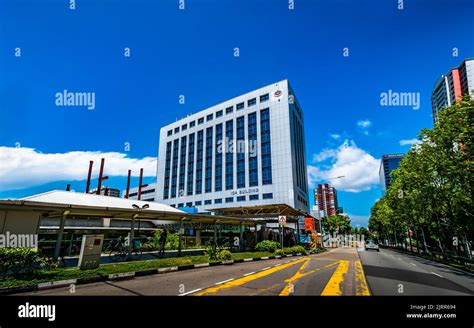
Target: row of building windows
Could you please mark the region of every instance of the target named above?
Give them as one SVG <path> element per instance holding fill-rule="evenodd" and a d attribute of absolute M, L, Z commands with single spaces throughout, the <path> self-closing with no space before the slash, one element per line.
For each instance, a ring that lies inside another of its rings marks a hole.
<path fill-rule="evenodd" d="M 225 202 L 226 203 L 233 203 L 235 199 L 238 202 L 243 202 L 247 200 L 245 196 L 237 196 L 236 198 L 232 197 L 227 197 L 224 199 L 220 198 L 218 199 L 214 199 L 214 204 L 222 204 L 224 200 Z M 192 207 L 193 203 L 191 202 L 187 202 L 189 203 L 182 203 L 170 205 L 170 206 L 175 207 Z M 262 195 L 262 199 L 273 199 L 273 193 L 265 193 L 263 194 Z M 249 195 L 248 199 L 249 201 L 258 200 L 260 195 L 256 194 L 254 194 L 256 195 Z M 194 206 L 202 206 L 203 202 L 201 201 L 196 201 L 195 203 L 194 201 Z M 205 200 L 203 205 L 210 205 L 212 204 L 212 200 Z"/>
<path fill-rule="evenodd" d="M 257 104 L 257 98 L 252 98 L 247 101 L 247 108 L 251 107 Z M 262 95 L 259 98 L 260 103 L 263 103 L 269 100 L 269 93 Z M 241 110 L 245 108 L 245 102 L 241 102 L 236 105 L 236 110 Z M 233 113 L 234 106 L 230 106 L 225 109 L 225 114 L 229 114 Z M 214 118 L 214 113 L 206 115 L 206 122 L 212 121 Z M 215 118 L 219 118 L 223 116 L 224 112 L 223 110 L 220 110 L 215 113 Z M 186 131 L 188 128 L 188 124 L 183 124 L 181 127 L 181 131 Z M 204 123 L 204 117 L 202 117 L 197 120 L 197 124 L 199 125 Z M 191 121 L 189 124 L 189 128 L 196 127 L 196 121 Z M 167 131 L 167 136 L 173 136 L 173 129 Z M 176 127 L 174 130 L 174 134 L 179 133 L 180 131 L 180 127 Z"/>
<path fill-rule="evenodd" d="M 306 206 L 308 206 L 308 202 L 305 198 L 300 196 L 299 194 L 297 198 L 297 199 Z"/>
<path fill-rule="evenodd" d="M 155 191 L 154 187 L 153 189 L 149 189 L 147 190 L 141 191 L 141 195 L 149 194 L 150 193 L 154 193 Z M 138 191 L 136 192 L 131 193 L 130 192 L 129 197 L 133 197 L 138 195 Z"/>
<path fill-rule="evenodd" d="M 236 171 L 237 188 L 246 188 L 246 177 L 248 173 L 248 187 L 259 186 L 258 157 L 246 151 L 239 151 L 236 156 L 236 164 L 234 169 L 234 154 L 226 155 L 224 166 L 223 153 L 227 150 L 222 148 L 223 135 L 230 140 L 234 140 L 235 135 L 238 144 L 246 142 L 245 125 L 245 115 L 216 125 L 169 142 L 166 147 L 164 187 L 163 199 L 174 198 L 178 196 L 203 194 L 203 180 L 205 193 L 222 191 L 225 184 L 225 190 L 234 190 L 234 170 Z M 261 164 L 262 185 L 272 184 L 271 140 L 270 129 L 270 113 L 269 108 L 264 108 L 260 113 Z M 247 115 L 247 137 L 250 142 L 257 142 L 257 111 Z M 248 160 L 248 168 L 246 168 L 246 155 Z M 187 165 L 187 183 L 185 182 L 186 172 Z M 195 134 L 198 138 L 195 144 Z M 234 136 L 234 125 L 236 126 Z M 194 160 L 196 151 L 196 160 Z"/>

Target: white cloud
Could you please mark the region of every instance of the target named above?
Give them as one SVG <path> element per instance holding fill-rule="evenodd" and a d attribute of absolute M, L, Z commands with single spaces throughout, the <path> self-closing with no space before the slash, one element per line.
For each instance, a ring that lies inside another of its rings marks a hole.
<path fill-rule="evenodd" d="M 320 153 L 316 154 L 313 155 L 313 162 L 321 162 L 331 158 L 334 158 L 336 155 L 336 150 L 332 149 L 323 149 Z"/>
<path fill-rule="evenodd" d="M 139 175 L 139 169 L 143 167 L 145 176 L 156 176 L 156 171 L 157 159 L 153 157 L 147 157 L 140 159 L 128 158 L 126 154 L 115 152 L 85 151 L 75 151 L 64 153 L 52 153 L 46 154 L 31 148 L 0 147 L 0 190 L 9 190 L 25 188 L 39 185 L 50 182 L 67 180 L 71 181 L 76 180 L 83 180 L 87 178 L 90 159 L 94 161 L 93 177 L 98 177 L 101 158 L 105 158 L 104 175 L 111 176 L 126 176 L 129 168 L 134 176 Z"/>
<path fill-rule="evenodd" d="M 399 141 L 400 146 L 411 145 L 421 144 L 421 141 L 415 138 L 412 139 L 402 140 Z"/>
<path fill-rule="evenodd" d="M 361 120 L 357 122 L 357 126 L 360 128 L 361 132 L 365 135 L 369 135 L 369 131 L 368 130 L 372 123 L 370 120 Z"/>
<path fill-rule="evenodd" d="M 369 190 L 375 185 L 379 184 L 379 173 L 380 160 L 375 158 L 367 152 L 359 147 L 352 141 L 345 140 L 343 144 L 336 149 L 326 149 L 313 157 L 316 159 L 322 159 L 326 154 L 327 158 L 332 158 L 332 165 L 328 168 L 308 165 L 308 180 L 312 188 L 318 183 L 325 179 L 341 176 L 345 178 L 330 180 L 330 183 L 339 190 L 350 192 L 359 192 Z M 320 161 L 315 160 L 316 163 Z"/>
<path fill-rule="evenodd" d="M 336 140 L 340 139 L 341 136 L 338 134 L 330 134 L 330 137 Z"/>
<path fill-rule="evenodd" d="M 369 120 L 361 120 L 357 122 L 357 125 L 361 128 L 366 129 L 364 128 L 369 128 L 372 124 L 373 123 Z"/>

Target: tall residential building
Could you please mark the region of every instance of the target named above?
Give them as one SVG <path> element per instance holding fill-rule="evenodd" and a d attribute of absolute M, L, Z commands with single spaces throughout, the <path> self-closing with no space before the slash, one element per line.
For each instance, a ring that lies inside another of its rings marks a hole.
<path fill-rule="evenodd" d="M 277 204 L 286 204 L 294 208 L 306 211 L 309 209 L 307 184 L 303 113 L 288 80 L 282 80 L 200 111 L 161 128 L 160 135 L 157 176 L 158 186 L 155 200 L 176 207 L 198 207 L 199 211 L 204 211 L 221 208 Z"/>
<path fill-rule="evenodd" d="M 321 213 L 325 217 L 334 215 L 338 213 L 338 208 L 337 191 L 334 187 L 327 184 L 318 184 L 318 187 L 314 189 L 314 200 L 316 213 Z"/>
<path fill-rule="evenodd" d="M 444 107 L 448 107 L 461 99 L 464 95 L 468 94 L 472 97 L 474 97 L 474 57 L 463 61 L 459 67 L 451 69 L 447 74 L 440 77 L 436 83 L 431 96 L 433 119 L 435 123 L 437 120 L 438 114 Z"/>
<path fill-rule="evenodd" d="M 390 173 L 399 166 L 399 164 L 404 155 L 405 154 L 388 154 L 382 156 L 380 168 L 379 173 L 381 188 L 383 193 L 389 188 L 391 184 L 391 180 Z"/>

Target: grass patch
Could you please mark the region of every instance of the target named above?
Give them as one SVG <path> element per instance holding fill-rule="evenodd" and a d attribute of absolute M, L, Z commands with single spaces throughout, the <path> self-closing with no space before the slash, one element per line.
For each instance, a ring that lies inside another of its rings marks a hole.
<path fill-rule="evenodd" d="M 199 255 L 195 256 L 190 256 L 169 258 L 153 260 L 137 261 L 123 263 L 109 264 L 102 264 L 99 268 L 91 270 L 81 270 L 77 268 L 61 268 L 40 270 L 34 274 L 12 277 L 5 277 L 0 280 L 0 288 L 20 287 L 45 282 L 52 282 L 60 280 L 65 280 L 90 277 L 99 275 L 106 276 L 115 273 L 121 273 L 178 266 L 211 262 L 206 255 Z M 246 252 L 242 253 L 232 253 L 233 260 L 248 258 L 272 256 L 272 253 L 264 252 Z"/>
<path fill-rule="evenodd" d="M 233 253 L 231 258 L 235 260 L 248 258 L 263 257 L 272 256 L 275 254 L 268 252 L 243 252 L 241 253 Z"/>

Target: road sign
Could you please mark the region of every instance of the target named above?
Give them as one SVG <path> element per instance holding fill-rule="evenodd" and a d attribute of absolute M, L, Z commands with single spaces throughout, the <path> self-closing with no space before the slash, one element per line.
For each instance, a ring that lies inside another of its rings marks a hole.
<path fill-rule="evenodd" d="M 279 216 L 278 219 L 279 223 L 281 226 L 285 226 L 286 224 L 286 216 Z"/>
<path fill-rule="evenodd" d="M 311 232 L 316 230 L 315 227 L 315 223 L 313 218 L 306 218 L 304 219 L 305 229 L 307 231 L 311 231 Z"/>

